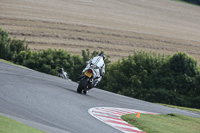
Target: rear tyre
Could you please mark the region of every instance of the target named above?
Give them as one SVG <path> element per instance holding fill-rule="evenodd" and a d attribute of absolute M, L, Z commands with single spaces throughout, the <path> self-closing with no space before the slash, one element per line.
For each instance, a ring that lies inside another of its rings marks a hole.
<path fill-rule="evenodd" d="M 86 94 L 87 94 L 87 90 L 83 90 L 83 93 Z"/>
<path fill-rule="evenodd" d="M 81 92 L 86 88 L 88 83 L 87 79 L 82 79 L 84 80 L 81 80 L 77 89 L 78 94 L 79 93 L 83 93 Z"/>

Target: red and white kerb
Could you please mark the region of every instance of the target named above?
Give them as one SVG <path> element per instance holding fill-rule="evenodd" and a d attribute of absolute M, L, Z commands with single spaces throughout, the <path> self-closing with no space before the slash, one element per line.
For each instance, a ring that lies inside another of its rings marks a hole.
<path fill-rule="evenodd" d="M 137 114 L 139 111 L 142 115 L 142 113 L 147 114 L 157 115 L 158 114 L 154 113 L 138 110 L 128 109 L 123 108 L 105 107 L 96 107 L 94 108 L 90 108 L 88 111 L 92 116 L 105 123 L 113 127 L 114 128 L 119 130 L 123 132 L 124 133 L 146 133 L 141 130 L 129 124 L 123 120 L 121 118 L 122 115 L 131 114 Z"/>

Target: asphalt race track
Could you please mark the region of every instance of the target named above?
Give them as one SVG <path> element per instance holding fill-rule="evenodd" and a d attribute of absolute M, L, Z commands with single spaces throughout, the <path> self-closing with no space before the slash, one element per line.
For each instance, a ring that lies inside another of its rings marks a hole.
<path fill-rule="evenodd" d="M 71 132 L 74 133 L 119 133 L 121 132 L 107 125 L 93 117 L 88 112 L 89 109 L 95 107 L 113 107 L 133 109 L 165 114 L 170 113 L 179 113 L 185 115 L 196 117 L 200 118 L 200 114 L 195 113 L 166 107 L 135 99 L 119 95 L 98 89 L 94 89 L 89 92 L 88 95 L 78 94 L 76 91 L 77 83 L 69 81 L 53 76 L 38 72 L 28 69 L 1 62 L 0 63 L 0 114 L 17 120 L 29 125 L 48 132 L 65 133 Z"/>

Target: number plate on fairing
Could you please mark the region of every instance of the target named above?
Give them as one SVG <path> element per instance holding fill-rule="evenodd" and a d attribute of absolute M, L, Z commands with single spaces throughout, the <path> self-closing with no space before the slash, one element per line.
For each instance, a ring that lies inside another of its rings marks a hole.
<path fill-rule="evenodd" d="M 93 74 L 90 72 L 87 71 L 83 74 L 86 74 L 84 75 L 88 77 L 91 78 Z"/>

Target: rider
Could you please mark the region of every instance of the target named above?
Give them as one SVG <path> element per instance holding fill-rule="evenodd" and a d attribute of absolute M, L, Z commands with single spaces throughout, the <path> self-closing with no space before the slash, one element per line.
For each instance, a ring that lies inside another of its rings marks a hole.
<path fill-rule="evenodd" d="M 58 73 L 58 77 L 61 77 L 67 79 L 69 78 L 67 72 L 65 72 L 63 68 L 59 68 Z"/>
<path fill-rule="evenodd" d="M 101 53 L 97 55 L 98 56 L 92 58 L 88 61 L 86 63 L 86 68 L 81 72 L 83 73 L 88 69 L 93 66 L 97 66 L 96 68 L 98 69 L 94 69 L 98 77 L 99 77 L 94 84 L 93 88 L 94 87 L 101 81 L 101 80 L 105 73 L 105 62 L 104 64 L 105 55 L 102 51 Z"/>

